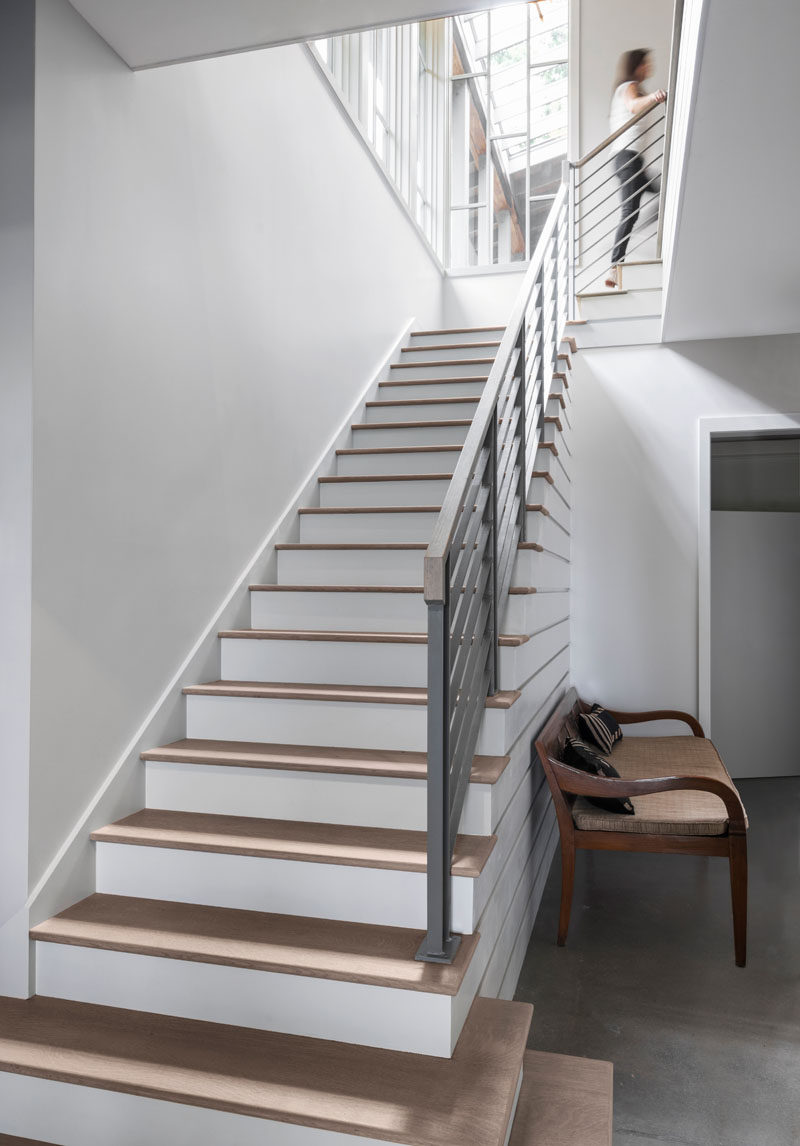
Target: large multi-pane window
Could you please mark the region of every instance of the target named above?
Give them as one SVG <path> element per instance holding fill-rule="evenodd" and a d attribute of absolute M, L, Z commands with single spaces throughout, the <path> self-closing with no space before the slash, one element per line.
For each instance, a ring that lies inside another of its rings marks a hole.
<path fill-rule="evenodd" d="M 448 76 L 446 44 L 449 38 L 449 21 L 438 20 L 349 34 L 317 41 L 313 46 L 344 101 L 433 250 L 443 262 L 445 257 L 445 179 Z"/>
<path fill-rule="evenodd" d="M 568 0 L 541 0 L 458 17 L 453 20 L 450 175 L 450 204 L 451 218 L 449 260 L 452 267 L 482 266 L 524 261 L 529 259 L 558 188 L 567 147 L 568 105 Z"/>
<path fill-rule="evenodd" d="M 568 0 L 538 0 L 465 16 L 367 31 L 317 41 L 313 47 L 385 172 L 438 257 L 451 268 L 483 267 L 529 260 L 561 180 L 562 161 L 566 157 L 568 114 Z"/>

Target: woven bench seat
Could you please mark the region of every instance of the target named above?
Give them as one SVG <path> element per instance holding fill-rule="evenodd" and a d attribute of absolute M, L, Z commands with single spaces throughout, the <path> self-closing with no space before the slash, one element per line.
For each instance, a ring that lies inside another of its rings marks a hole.
<path fill-rule="evenodd" d="M 575 826 L 581 830 L 598 831 L 621 831 L 641 834 L 719 836 L 726 834 L 728 829 L 727 811 L 721 799 L 714 794 L 700 791 L 672 791 L 631 797 L 636 815 L 605 811 L 596 807 L 583 797 L 577 797 L 572 809 Z M 638 737 L 627 736 L 617 744 L 608 758 L 624 779 L 634 780 L 676 775 L 701 776 L 718 780 L 736 789 L 712 741 L 694 736 Z"/>

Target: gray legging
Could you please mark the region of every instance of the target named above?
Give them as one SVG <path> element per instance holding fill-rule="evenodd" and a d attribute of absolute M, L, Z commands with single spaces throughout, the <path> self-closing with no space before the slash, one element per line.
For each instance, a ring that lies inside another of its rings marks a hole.
<path fill-rule="evenodd" d="M 623 149 L 614 156 L 615 173 L 621 182 L 622 216 L 616 232 L 611 263 L 616 265 L 624 261 L 630 236 L 638 218 L 642 193 L 650 187 L 651 182 L 645 174 L 643 161 L 638 153 L 630 149 Z"/>

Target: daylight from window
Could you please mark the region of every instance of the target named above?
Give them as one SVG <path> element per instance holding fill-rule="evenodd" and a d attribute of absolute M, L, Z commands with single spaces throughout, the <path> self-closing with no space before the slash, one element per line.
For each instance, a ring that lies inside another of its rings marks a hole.
<path fill-rule="evenodd" d="M 461 270 L 528 261 L 559 186 L 567 150 L 569 0 L 540 0 L 452 18 L 327 38 L 312 45 L 317 57 L 378 161 L 438 258 L 448 267 Z"/>

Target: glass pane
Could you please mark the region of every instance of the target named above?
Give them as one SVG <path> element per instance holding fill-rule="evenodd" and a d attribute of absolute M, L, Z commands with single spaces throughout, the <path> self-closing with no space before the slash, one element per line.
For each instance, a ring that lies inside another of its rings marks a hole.
<path fill-rule="evenodd" d="M 492 261 L 497 264 L 503 264 L 524 261 L 526 256 L 525 247 L 524 212 L 525 192 L 524 177 L 513 182 L 499 166 L 495 171 L 493 203 L 493 242 Z"/>
<path fill-rule="evenodd" d="M 451 255 L 450 262 L 453 269 L 487 264 L 489 260 L 485 253 L 486 207 L 451 211 Z"/>
<path fill-rule="evenodd" d="M 531 138 L 532 145 L 539 155 L 540 160 L 547 156 L 566 155 L 568 116 L 568 68 L 564 63 L 546 67 L 533 69 L 531 73 L 531 111 L 532 115 Z"/>
<path fill-rule="evenodd" d="M 454 80 L 452 88 L 451 151 L 451 201 L 454 206 L 471 203 L 486 202 L 487 196 L 485 185 L 486 159 L 485 109 L 486 103 L 486 82 L 484 78 L 464 80 Z"/>
<path fill-rule="evenodd" d="M 552 199 L 546 199 L 544 200 L 537 200 L 530 203 L 530 251 L 532 255 L 551 210 L 553 201 Z"/>
<path fill-rule="evenodd" d="M 566 59 L 568 52 L 568 0 L 542 0 L 531 5 L 531 40 L 532 62 L 536 64 L 542 64 L 551 60 Z"/>
<path fill-rule="evenodd" d="M 464 70 L 480 70 L 474 66 L 478 64 L 482 67 L 487 54 L 488 28 L 488 16 L 486 12 L 461 16 L 457 18 L 458 27 L 469 59 L 464 61 Z"/>

